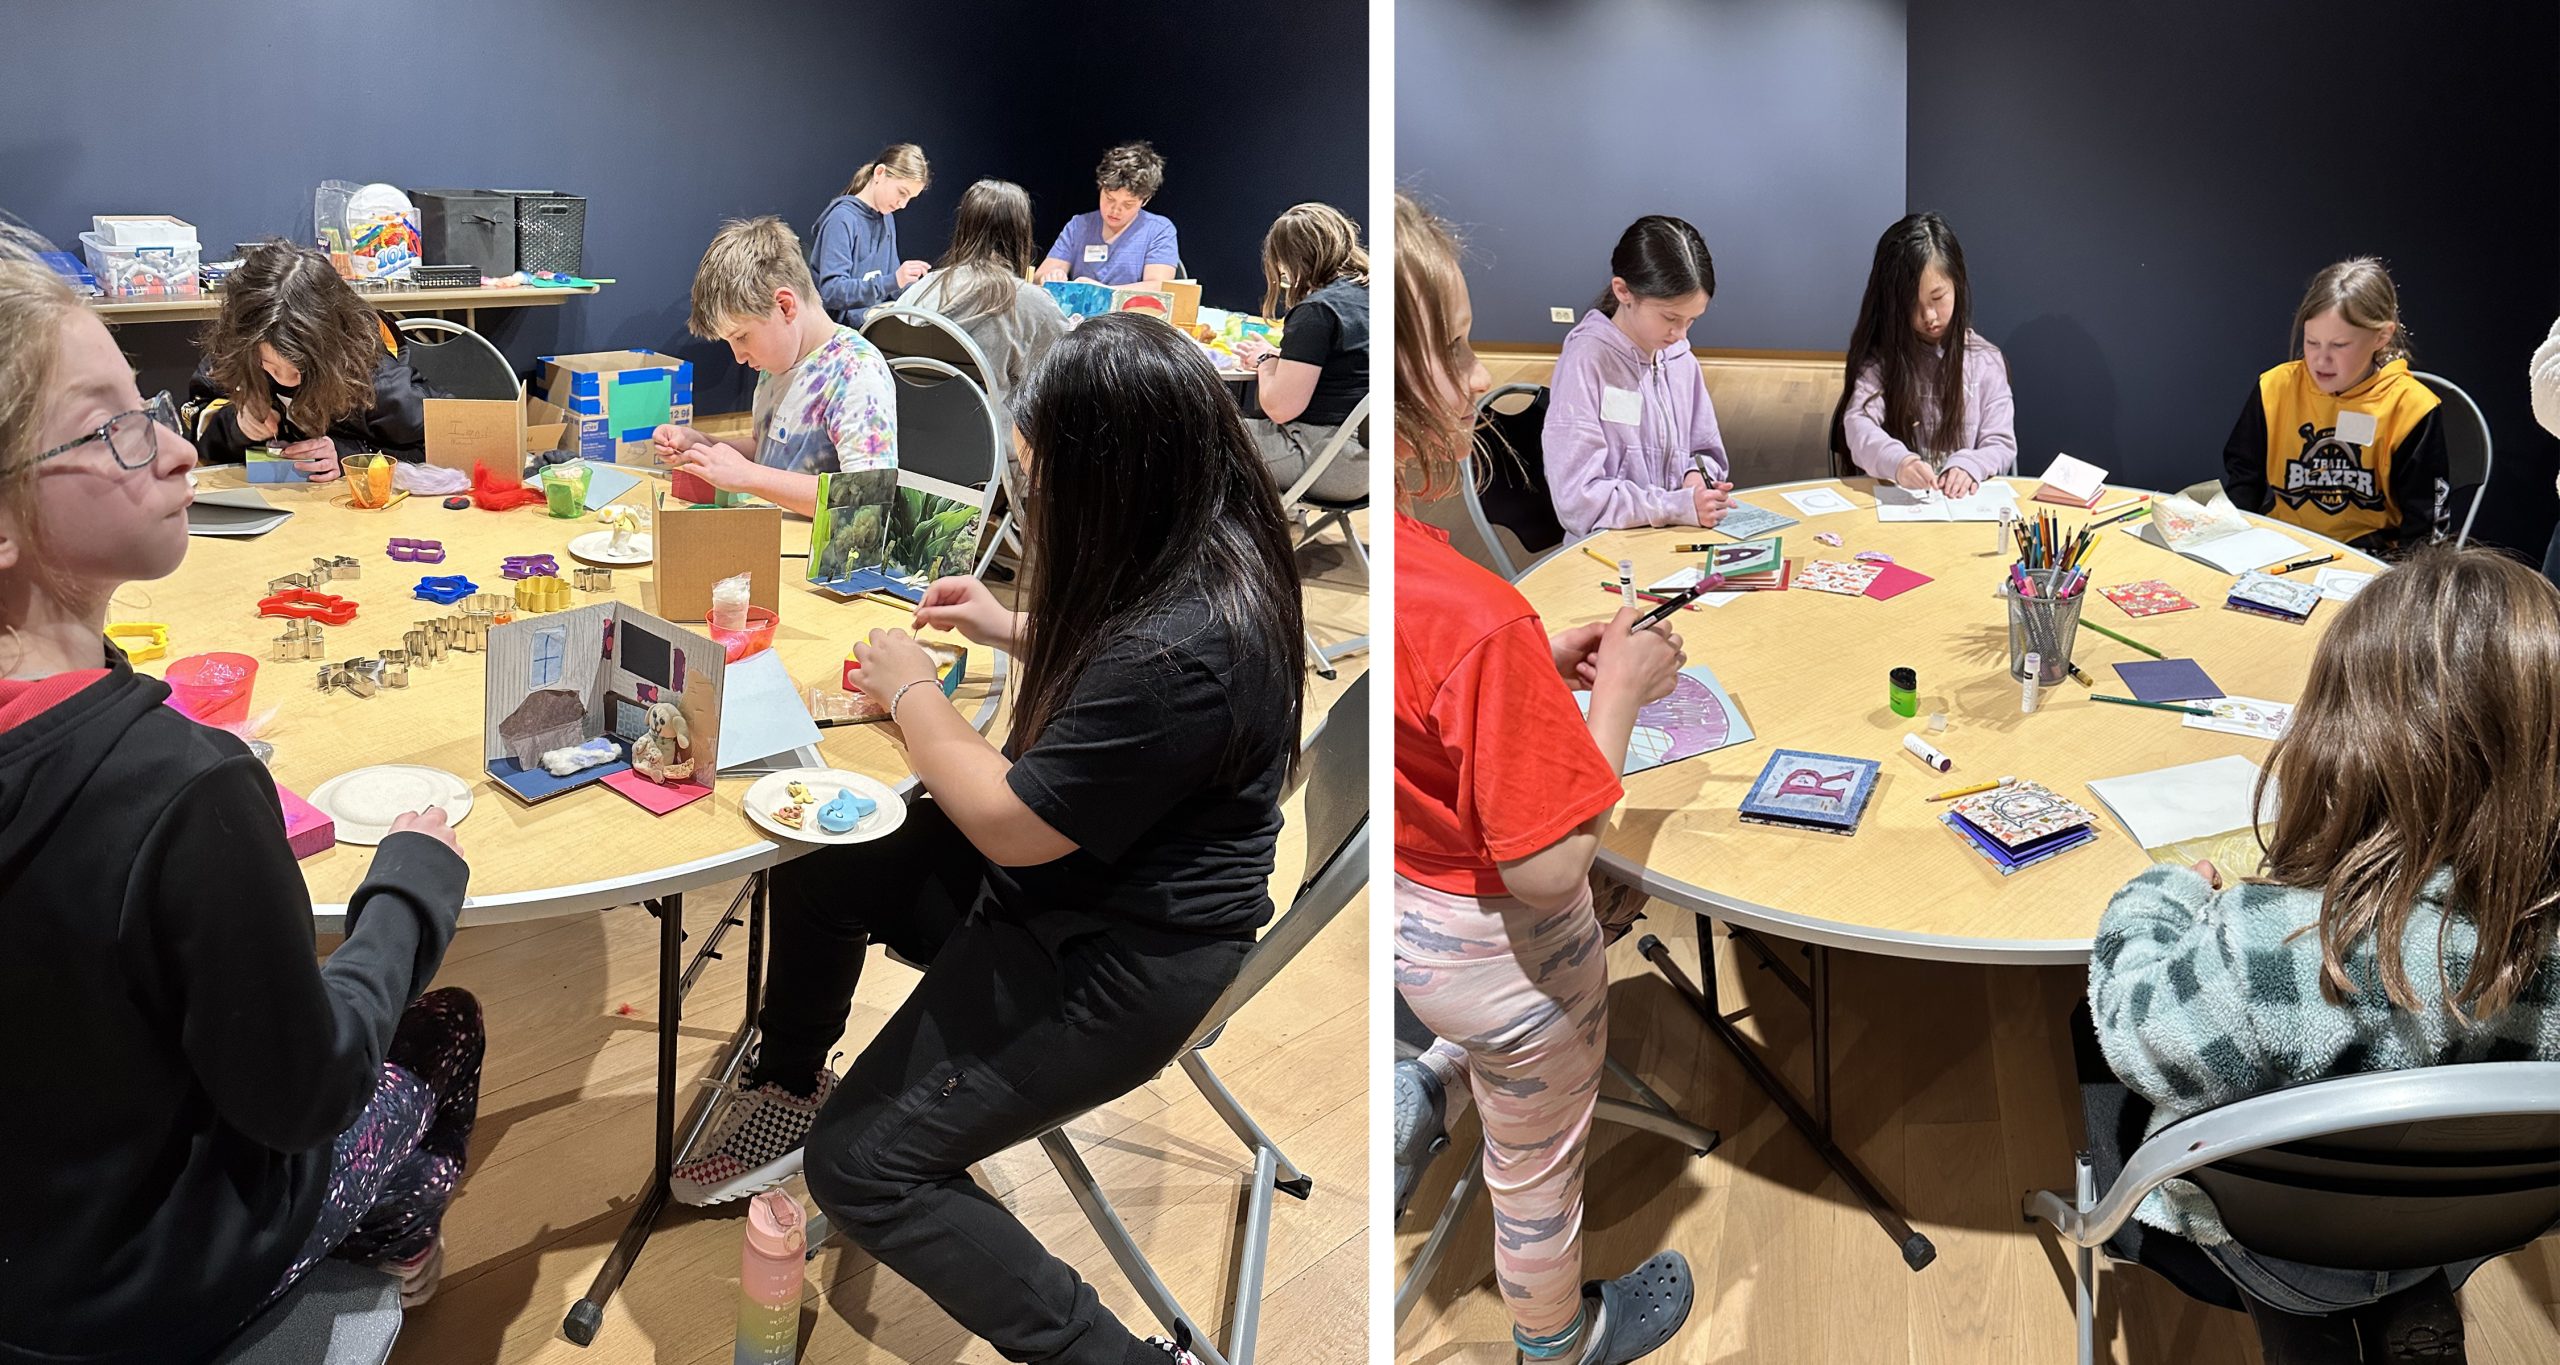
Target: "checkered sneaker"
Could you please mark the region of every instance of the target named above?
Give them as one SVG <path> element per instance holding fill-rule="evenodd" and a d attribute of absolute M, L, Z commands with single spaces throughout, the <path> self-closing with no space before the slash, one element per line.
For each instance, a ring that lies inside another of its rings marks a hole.
<path fill-rule="evenodd" d="M 772 1081 L 750 1086 L 745 1075 L 739 1079 L 716 1126 L 706 1154 L 677 1166 L 670 1176 L 669 1195 L 680 1204 L 699 1206 L 715 1204 L 771 1189 L 802 1170 L 804 1140 L 838 1080 L 833 1072 L 821 1067 L 814 1095 L 798 1096 Z"/>
<path fill-rule="evenodd" d="M 1150 1336 L 1145 1339 L 1145 1344 L 1157 1348 L 1165 1354 L 1170 1365 L 1202 1365 L 1200 1358 L 1183 1346 L 1161 1336 Z"/>

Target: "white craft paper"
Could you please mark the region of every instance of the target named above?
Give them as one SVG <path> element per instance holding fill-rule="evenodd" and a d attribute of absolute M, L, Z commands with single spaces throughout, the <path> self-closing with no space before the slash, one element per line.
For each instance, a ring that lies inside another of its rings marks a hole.
<path fill-rule="evenodd" d="M 2325 599 L 2343 602 L 2352 601 L 2375 576 L 2372 572 L 2338 568 L 2322 568 L 2316 574 L 2313 581 Z"/>
<path fill-rule="evenodd" d="M 1779 492 L 1779 496 L 1797 510 L 1802 517 L 1809 517 L 1855 510 L 1855 505 L 1849 502 L 1838 489 L 1827 487 L 1818 487 L 1811 489 Z"/>
<path fill-rule="evenodd" d="M 814 755 L 822 736 L 777 652 L 767 649 L 727 665 L 723 672 L 719 739 L 722 776 L 780 767 L 824 766 Z"/>
<path fill-rule="evenodd" d="M 2139 847 L 2147 849 L 2249 829 L 2252 823 L 2251 802 L 2259 774 L 2257 763 L 2235 755 L 2168 768 L 2087 782 L 2088 789 L 2127 830 Z"/>
<path fill-rule="evenodd" d="M 2236 575 L 2310 555 L 2301 543 L 2266 527 L 2254 527 L 2172 551 L 2230 574 Z M 2147 521 L 2128 529 L 2130 534 L 2159 548 L 2172 549 L 2155 524 Z"/>

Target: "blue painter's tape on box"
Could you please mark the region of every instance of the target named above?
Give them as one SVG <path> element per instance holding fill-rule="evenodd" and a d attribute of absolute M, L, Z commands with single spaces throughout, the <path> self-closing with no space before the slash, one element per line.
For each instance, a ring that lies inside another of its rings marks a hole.
<path fill-rule="evenodd" d="M 651 437 L 659 424 L 689 424 L 693 418 L 693 370 L 689 361 L 643 349 L 541 358 L 544 399 L 562 409 L 577 431 L 574 442 L 578 456 L 602 463 L 655 463 Z"/>

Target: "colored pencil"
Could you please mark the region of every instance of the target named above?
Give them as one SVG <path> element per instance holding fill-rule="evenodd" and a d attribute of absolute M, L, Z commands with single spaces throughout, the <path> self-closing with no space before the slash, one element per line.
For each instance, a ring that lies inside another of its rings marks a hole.
<path fill-rule="evenodd" d="M 2092 523 L 2093 529 L 2105 527 L 2143 515 L 2152 510 L 2147 501 L 2142 504 Z"/>
<path fill-rule="evenodd" d="M 2176 712 L 2199 716 L 2210 716 L 2214 714 L 2211 709 L 2175 703 L 2147 701 L 2092 693 L 2093 701 Z"/>
<path fill-rule="evenodd" d="M 1587 545 L 1580 547 L 1584 553 L 1614 573 L 1617 567 L 1617 562 L 1606 557 L 1590 547 Z"/>
<path fill-rule="evenodd" d="M 1989 780 L 1931 795 L 1925 799 L 1933 802 L 1957 798 L 1990 790 L 2013 784 L 2016 778 L 2004 776 L 1995 780 Z"/>
<path fill-rule="evenodd" d="M 2166 657 L 2157 650 L 2089 620 L 2083 616 L 2080 625 L 2135 649 L 2155 659 Z"/>

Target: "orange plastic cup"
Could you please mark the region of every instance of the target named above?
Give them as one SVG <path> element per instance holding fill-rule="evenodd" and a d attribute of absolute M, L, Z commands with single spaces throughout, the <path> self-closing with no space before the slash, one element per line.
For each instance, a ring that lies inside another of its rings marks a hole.
<path fill-rule="evenodd" d="M 393 490 L 393 472 L 391 458 L 378 454 L 342 457 L 340 462 L 351 500 L 357 508 L 379 509 L 389 504 Z"/>
<path fill-rule="evenodd" d="M 258 664 L 254 658 L 236 653 L 212 653 L 188 656 L 170 663 L 164 675 L 171 692 L 169 704 L 199 722 L 216 726 L 241 723 L 247 720 Z"/>
<path fill-rule="evenodd" d="M 715 625 L 707 625 L 707 632 L 723 647 L 726 662 L 735 663 L 755 653 L 770 648 L 778 625 L 778 614 L 770 609 L 750 605 L 747 610 L 746 625 L 740 630 L 725 630 Z"/>

